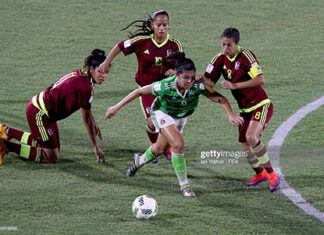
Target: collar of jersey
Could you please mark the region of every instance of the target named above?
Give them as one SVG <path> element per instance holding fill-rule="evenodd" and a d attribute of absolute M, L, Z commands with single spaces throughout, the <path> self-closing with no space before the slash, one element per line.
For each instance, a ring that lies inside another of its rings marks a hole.
<path fill-rule="evenodd" d="M 231 58 L 227 56 L 226 56 L 230 62 L 236 61 L 235 60 L 236 58 L 241 51 L 241 49 L 239 45 L 238 47 L 238 51 L 235 55 L 235 56 Z"/>
<path fill-rule="evenodd" d="M 155 41 L 154 38 L 154 34 L 151 34 L 150 36 L 153 43 L 156 47 L 160 48 L 164 46 L 168 41 L 170 36 L 168 33 L 167 36 L 165 40 L 166 41 L 164 41 L 160 44 Z"/>
<path fill-rule="evenodd" d="M 178 88 L 177 82 L 178 78 L 176 78 L 174 82 L 175 82 L 176 90 L 176 91 L 181 97 L 182 98 L 184 99 L 188 91 L 189 89 L 190 91 L 190 88 L 185 91 L 184 95 L 181 94 Z"/>
<path fill-rule="evenodd" d="M 88 71 L 84 68 L 83 69 L 82 67 L 81 72 L 83 76 L 88 76 Z M 94 87 L 95 83 L 93 77 L 90 75 L 89 74 L 90 82 L 91 86 Z"/>

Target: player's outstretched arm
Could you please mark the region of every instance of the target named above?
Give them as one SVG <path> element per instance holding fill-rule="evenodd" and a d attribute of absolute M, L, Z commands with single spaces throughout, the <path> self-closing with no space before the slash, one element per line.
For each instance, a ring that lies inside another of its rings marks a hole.
<path fill-rule="evenodd" d="M 212 81 L 212 80 L 208 78 L 203 75 L 200 75 L 196 76 L 196 81 L 203 83 L 207 86 L 212 87 L 214 87 L 216 83 Z"/>
<path fill-rule="evenodd" d="M 241 89 L 251 87 L 260 86 L 258 85 L 263 85 L 265 84 L 265 80 L 263 74 L 261 74 L 257 76 L 256 77 L 251 79 L 247 81 L 237 83 L 233 83 L 229 81 L 226 80 L 222 81 L 221 86 L 224 89 L 230 89 L 232 90 L 237 89 Z"/>
<path fill-rule="evenodd" d="M 216 91 L 210 87 L 206 86 L 207 90 L 207 92 L 206 97 L 214 102 L 219 103 L 221 104 L 227 115 L 230 123 L 234 126 L 240 125 L 243 124 L 244 121 L 242 117 L 240 116 L 235 115 L 232 110 L 231 106 L 227 99 Z"/>
<path fill-rule="evenodd" d="M 100 73 L 102 73 L 106 71 L 108 71 L 108 69 L 112 60 L 121 52 L 121 50 L 118 45 L 117 43 L 113 49 L 112 49 L 107 57 L 104 62 L 100 64 L 98 69 Z"/>
<path fill-rule="evenodd" d="M 98 135 L 101 139 L 101 133 L 99 127 L 96 123 L 92 114 L 91 109 L 82 109 L 82 113 L 85 126 L 91 142 L 93 146 L 94 150 L 97 160 L 98 164 L 102 159 L 102 162 L 105 162 L 104 155 L 104 153 L 99 146 L 97 140 L 96 136 Z"/>
<path fill-rule="evenodd" d="M 117 104 L 113 106 L 108 108 L 105 117 L 105 119 L 108 119 L 116 115 L 119 110 L 120 109 L 127 104 L 140 96 L 144 95 L 148 95 L 152 94 L 151 89 L 152 84 L 145 86 L 137 89 L 132 92 L 128 95 L 121 101 Z"/>

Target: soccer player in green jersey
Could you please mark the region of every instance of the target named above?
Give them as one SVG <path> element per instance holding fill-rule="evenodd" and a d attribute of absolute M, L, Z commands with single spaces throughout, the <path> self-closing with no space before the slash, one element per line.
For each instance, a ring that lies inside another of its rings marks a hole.
<path fill-rule="evenodd" d="M 193 113 L 197 107 L 200 93 L 214 102 L 220 103 L 226 112 L 230 122 L 235 126 L 240 125 L 244 122 L 242 117 L 234 115 L 230 105 L 226 98 L 221 95 L 211 88 L 207 87 L 202 83 L 196 82 L 196 69 L 194 63 L 189 58 L 185 58 L 184 53 L 176 52 L 179 58 L 176 62 L 176 75 L 140 88 L 132 92 L 116 105 L 108 108 L 106 115 L 106 119 L 112 117 L 125 105 L 135 99 L 143 95 L 152 95 L 157 96 L 152 105 L 151 116 L 155 126 L 159 131 L 158 141 L 148 148 L 144 154 L 139 153 L 135 153 L 133 163 L 127 171 L 127 176 L 134 176 L 139 168 L 155 159 L 166 151 L 171 145 L 172 151 L 172 163 L 176 174 L 178 178 L 181 190 L 183 196 L 193 197 L 195 194 L 189 184 L 187 177 L 186 161 L 184 157 L 184 141 L 181 134 L 187 121 L 187 117 Z"/>

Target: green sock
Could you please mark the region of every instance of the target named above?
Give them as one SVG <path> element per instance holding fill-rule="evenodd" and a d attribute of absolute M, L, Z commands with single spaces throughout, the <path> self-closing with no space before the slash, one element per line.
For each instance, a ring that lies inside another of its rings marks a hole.
<path fill-rule="evenodd" d="M 185 154 L 180 154 L 172 152 L 172 163 L 176 174 L 178 178 L 181 189 L 189 186 L 189 183 L 187 178 L 187 174 L 186 161 L 184 155 Z"/>
<path fill-rule="evenodd" d="M 152 153 L 151 148 L 152 150 L 152 146 L 150 146 L 146 151 L 145 153 L 140 156 L 139 163 L 135 163 L 139 165 L 137 166 L 140 167 L 147 163 L 152 162 L 155 158 L 156 160 L 156 156 Z"/>

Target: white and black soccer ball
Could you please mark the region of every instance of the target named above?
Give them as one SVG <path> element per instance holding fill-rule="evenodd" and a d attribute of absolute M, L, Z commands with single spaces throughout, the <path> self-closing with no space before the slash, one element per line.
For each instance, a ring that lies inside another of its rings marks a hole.
<path fill-rule="evenodd" d="M 155 217 L 158 211 L 158 205 L 155 199 L 148 195 L 143 195 L 138 197 L 134 200 L 134 201 L 132 205 L 132 211 L 136 218 L 139 219 L 149 219 Z"/>

